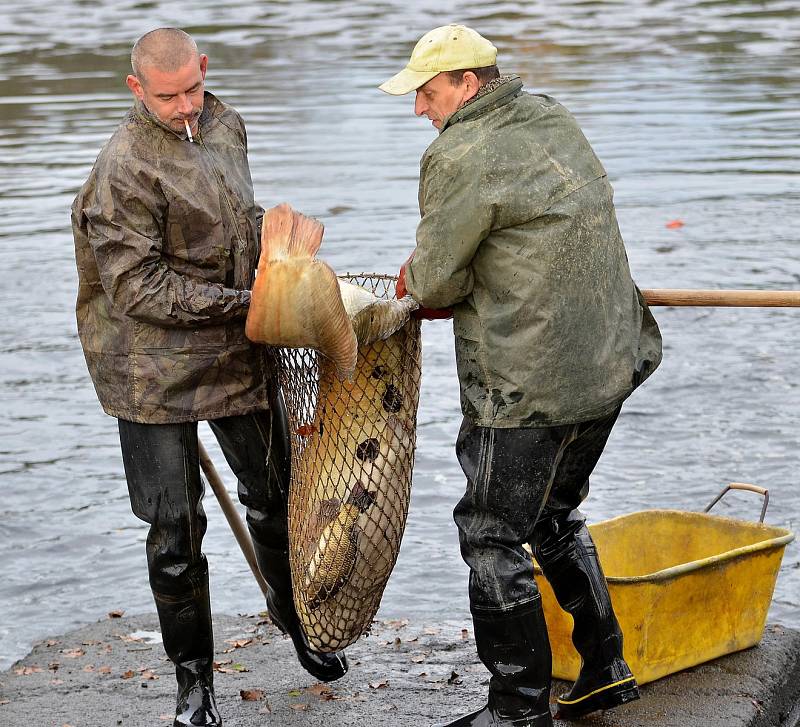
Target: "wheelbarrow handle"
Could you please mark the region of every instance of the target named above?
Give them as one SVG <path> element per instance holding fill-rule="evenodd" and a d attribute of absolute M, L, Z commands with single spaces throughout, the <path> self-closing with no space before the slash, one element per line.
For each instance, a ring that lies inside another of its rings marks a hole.
<path fill-rule="evenodd" d="M 769 493 L 767 489 L 756 485 L 745 483 L 730 483 L 719 493 L 705 509 L 704 512 L 709 512 L 716 503 L 720 501 L 725 494 L 730 490 L 740 490 L 753 492 L 762 495 L 764 499 L 759 522 L 763 523 L 769 502 Z"/>

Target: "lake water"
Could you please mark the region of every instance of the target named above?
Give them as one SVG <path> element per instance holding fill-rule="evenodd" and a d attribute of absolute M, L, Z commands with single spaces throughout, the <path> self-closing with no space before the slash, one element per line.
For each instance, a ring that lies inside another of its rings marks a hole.
<path fill-rule="evenodd" d="M 153 610 L 145 569 L 145 526 L 130 513 L 114 420 L 101 413 L 83 361 L 74 320 L 76 279 L 68 206 L 101 147 L 131 102 L 124 80 L 130 48 L 136 37 L 157 26 L 181 25 L 210 57 L 207 87 L 240 110 L 247 124 L 256 197 L 266 207 L 285 201 L 326 223 L 322 255 L 338 271 L 394 273 L 413 247 L 419 158 L 436 133 L 426 120 L 413 117 L 413 97 L 387 97 L 375 87 L 402 66 L 419 35 L 445 22 L 467 22 L 496 43 L 502 72 L 519 72 L 529 89 L 554 95 L 574 112 L 609 172 L 634 276 L 642 288 L 800 288 L 797 228 L 800 221 L 800 7 L 795 0 L 568 2 L 287 1 L 266 3 L 197 1 L 184 7 L 164 0 L 100 2 L 21 0 L 0 8 L 0 269 L 5 271 L 0 292 L 0 407 L 0 602 L 0 669 L 26 653 L 34 639 L 100 618 L 116 607 L 131 613 Z M 664 336 L 665 360 L 657 374 L 629 400 L 596 472 L 584 510 L 593 521 L 648 508 L 699 510 L 729 481 L 751 482 L 770 488 L 769 523 L 796 529 L 800 523 L 798 309 L 655 309 Z M 452 449 L 460 418 L 449 322 L 424 326 L 424 372 L 413 499 L 403 547 L 378 616 L 467 620 L 466 575 L 450 513 L 465 486 Z M 205 549 L 211 565 L 213 607 L 220 612 L 253 612 L 262 609 L 260 594 L 211 495 Z M 800 628 L 800 549 L 793 543 L 785 552 L 770 619 Z M 720 513 L 751 520 L 759 515 L 759 498 L 735 492 L 719 506 Z M 215 446 L 209 447 L 231 491 L 234 483 Z M 205 424 L 200 434 L 214 444 Z"/>

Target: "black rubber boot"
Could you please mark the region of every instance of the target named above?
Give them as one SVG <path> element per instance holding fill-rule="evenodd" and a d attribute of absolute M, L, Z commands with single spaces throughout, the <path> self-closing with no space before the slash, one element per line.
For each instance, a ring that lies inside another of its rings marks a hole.
<path fill-rule="evenodd" d="M 280 551 L 268 548 L 258 542 L 256 535 L 251 526 L 251 533 L 260 570 L 269 587 L 267 597 L 267 609 L 271 619 L 277 628 L 292 639 L 299 661 L 303 668 L 318 680 L 324 682 L 334 681 L 344 676 L 348 669 L 348 663 L 344 652 L 324 653 L 312 649 L 299 621 L 292 597 L 291 575 L 288 551 Z"/>
<path fill-rule="evenodd" d="M 176 713 L 174 727 L 188 726 L 221 727 L 222 722 L 216 703 L 213 686 L 213 643 L 211 615 L 207 582 L 195 590 L 193 594 L 185 597 L 172 597 L 154 592 L 161 628 L 163 643 L 167 655 L 175 665 L 178 688 Z"/>
<path fill-rule="evenodd" d="M 574 622 L 572 640 L 582 659 L 581 671 L 571 690 L 558 698 L 556 718 L 574 720 L 600 709 L 609 709 L 640 698 L 635 679 L 623 657 L 623 637 L 611 603 L 605 578 L 597 556 L 595 545 L 580 513 L 574 510 L 567 514 L 554 516 L 541 521 L 537 530 L 538 543 L 533 544 L 534 554 L 550 584 L 561 607 L 572 615 Z"/>
<path fill-rule="evenodd" d="M 484 708 L 448 723 L 440 723 L 437 727 L 552 727 L 553 721 L 549 706 L 552 661 L 549 642 L 540 600 L 538 596 L 534 601 L 506 611 L 473 610 L 473 624 L 478 655 L 491 674 L 488 703 Z"/>

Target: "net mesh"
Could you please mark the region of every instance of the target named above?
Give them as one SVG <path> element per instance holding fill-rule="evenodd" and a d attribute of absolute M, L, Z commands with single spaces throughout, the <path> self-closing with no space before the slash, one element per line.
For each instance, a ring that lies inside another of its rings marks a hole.
<path fill-rule="evenodd" d="M 356 371 L 351 379 L 339 381 L 329 360 L 309 349 L 280 349 L 280 380 L 288 410 L 292 451 L 292 470 L 289 503 L 289 536 L 293 590 L 296 610 L 312 648 L 325 652 L 343 649 L 368 632 L 399 550 L 409 505 L 421 371 L 420 322 L 412 319 L 387 339 L 359 347 Z M 393 297 L 396 278 L 384 275 L 348 274 L 340 278 L 370 290 L 381 299 Z"/>

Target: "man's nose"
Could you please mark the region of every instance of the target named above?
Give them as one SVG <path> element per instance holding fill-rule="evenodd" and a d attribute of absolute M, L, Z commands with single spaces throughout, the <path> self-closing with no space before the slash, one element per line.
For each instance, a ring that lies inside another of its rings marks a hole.
<path fill-rule="evenodd" d="M 420 116 L 425 113 L 427 109 L 427 105 L 424 100 L 424 98 L 421 94 L 417 93 L 415 100 L 415 115 Z"/>
<path fill-rule="evenodd" d="M 178 106 L 178 110 L 181 114 L 188 115 L 193 111 L 193 108 L 191 100 L 187 94 L 180 94 L 178 98 L 179 102 Z"/>

